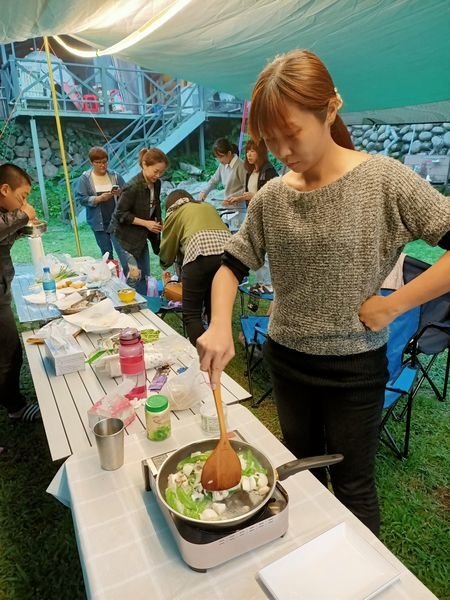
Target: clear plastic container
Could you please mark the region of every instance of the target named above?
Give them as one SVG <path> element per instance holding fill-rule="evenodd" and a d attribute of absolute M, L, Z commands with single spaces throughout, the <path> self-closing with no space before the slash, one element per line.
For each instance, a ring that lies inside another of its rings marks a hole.
<path fill-rule="evenodd" d="M 200 409 L 201 425 L 203 431 L 209 436 L 216 437 L 220 437 L 220 432 L 219 421 L 216 408 L 214 401 L 207 401 L 202 404 Z M 225 404 L 222 404 L 225 420 L 226 429 L 227 427 L 227 408 Z"/>
<path fill-rule="evenodd" d="M 145 406 L 145 413 L 147 436 L 150 441 L 162 441 L 170 437 L 171 433 L 171 420 L 168 397 L 159 394 L 148 397 Z"/>
<path fill-rule="evenodd" d="M 42 282 L 45 297 L 47 304 L 54 304 L 57 299 L 56 288 L 56 284 L 55 280 L 52 276 L 49 267 L 44 267 L 43 270 L 43 284 Z"/>
<path fill-rule="evenodd" d="M 128 379 L 133 380 L 134 386 L 127 396 L 128 399 L 136 398 L 140 399 L 145 398 L 147 394 L 146 385 L 146 374 L 144 356 L 144 348 L 139 331 L 133 328 L 124 328 L 120 335 L 119 358 L 123 381 Z"/>

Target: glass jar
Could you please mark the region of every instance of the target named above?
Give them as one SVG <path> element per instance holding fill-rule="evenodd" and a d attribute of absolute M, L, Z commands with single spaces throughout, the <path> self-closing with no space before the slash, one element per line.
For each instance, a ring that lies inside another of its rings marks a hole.
<path fill-rule="evenodd" d="M 147 438 L 152 441 L 161 441 L 170 437 L 171 433 L 171 421 L 168 397 L 159 394 L 148 397 L 145 406 L 145 416 L 146 422 Z"/>
<path fill-rule="evenodd" d="M 214 401 L 207 401 L 202 404 L 200 409 L 201 425 L 203 431 L 208 435 L 214 437 L 220 437 L 220 429 L 216 406 Z M 222 404 L 225 421 L 225 425 L 227 429 L 227 408 L 225 404 Z"/>

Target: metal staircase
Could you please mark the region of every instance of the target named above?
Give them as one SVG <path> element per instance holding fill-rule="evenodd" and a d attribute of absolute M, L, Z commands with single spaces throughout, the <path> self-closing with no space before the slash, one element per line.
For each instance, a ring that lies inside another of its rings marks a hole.
<path fill-rule="evenodd" d="M 166 95 L 165 102 L 157 105 L 153 104 L 148 106 L 145 113 L 136 120 L 129 124 L 106 144 L 110 158 L 109 164 L 111 168 L 120 172 L 126 181 L 133 177 L 139 172 L 138 155 L 142 148 L 156 146 L 167 153 L 176 146 L 206 120 L 206 112 L 203 106 L 202 89 L 196 85 L 190 85 L 177 90 L 175 89 Z"/>

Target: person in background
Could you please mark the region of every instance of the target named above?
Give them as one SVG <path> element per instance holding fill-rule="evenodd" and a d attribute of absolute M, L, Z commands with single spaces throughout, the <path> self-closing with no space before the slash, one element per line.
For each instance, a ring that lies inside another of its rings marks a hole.
<path fill-rule="evenodd" d="M 221 183 L 223 184 L 225 197 L 239 193 L 243 193 L 245 189 L 246 173 L 243 161 L 238 156 L 238 147 L 225 138 L 220 138 L 215 141 L 213 148 L 214 155 L 220 163 L 215 173 L 208 183 L 206 188 L 198 195 L 199 201 L 204 201 L 209 193 Z"/>
<path fill-rule="evenodd" d="M 150 259 L 147 240 L 151 243 L 153 251 L 158 256 L 160 245 L 160 235 L 162 227 L 160 197 L 161 183 L 160 179 L 169 165 L 169 160 L 165 153 L 157 148 L 143 148 L 139 154 L 139 163 L 142 171 L 126 185 L 122 192 L 111 222 L 110 229 L 116 236 L 124 250 L 128 267 L 128 274 L 127 283 L 143 296 L 147 295 L 147 278 L 150 274 Z"/>
<path fill-rule="evenodd" d="M 183 293 L 182 307 L 184 323 L 190 342 L 195 345 L 198 337 L 204 333 L 203 313 L 209 322 L 211 309 L 211 287 L 214 276 L 220 266 L 221 257 L 225 244 L 229 239 L 231 234 L 212 205 L 198 202 L 186 191 L 179 189 L 170 193 L 166 200 L 166 217 L 163 228 L 160 252 L 160 260 L 162 268 L 166 269 L 176 261 L 182 266 L 181 277 Z"/>
<path fill-rule="evenodd" d="M 115 236 L 108 231 L 112 216 L 114 212 L 118 198 L 125 183 L 124 179 L 116 172 L 108 169 L 108 154 L 103 147 L 91 147 L 88 154 L 92 167 L 81 174 L 76 184 L 75 197 L 80 204 L 86 207 L 86 219 L 92 229 L 102 256 L 108 251 L 110 260 L 114 259 L 114 248 L 126 276 L 127 270 L 127 263 L 121 247 Z"/>
<path fill-rule="evenodd" d="M 263 139 L 258 143 L 251 139 L 249 139 L 246 144 L 245 151 L 246 157 L 244 164 L 247 172 L 245 190 L 244 194 L 239 194 L 229 197 L 224 200 L 224 206 L 233 205 L 244 201 L 248 204 L 256 193 L 262 188 L 264 184 L 271 179 L 278 177 L 278 173 L 268 159 L 268 151 Z M 255 272 L 256 284 L 271 289 L 271 284 L 270 265 L 266 254 L 263 266 Z"/>
<path fill-rule="evenodd" d="M 242 193 L 237 193 L 225 198 L 224 205 L 232 205 L 244 201 L 248 204 L 252 198 L 261 187 L 271 179 L 278 177 L 278 173 L 268 159 L 268 151 L 263 139 L 258 143 L 251 139 L 246 142 L 245 151 L 245 159 L 244 164 L 247 174 L 246 173 L 245 191 Z"/>
<path fill-rule="evenodd" d="M 238 284 L 251 268 L 258 270 L 268 252 L 275 295 L 264 354 L 270 373 L 285 445 L 298 457 L 342 452 L 345 460 L 329 469 L 335 496 L 377 535 L 381 521 L 373 472 L 388 373 L 386 354 L 387 327 L 397 316 L 450 290 L 450 252 L 445 253 L 432 267 L 387 297 L 377 295 L 382 283 L 395 264 L 406 242 L 418 239 L 450 249 L 450 200 L 394 158 L 355 151 L 348 131 L 338 113 L 343 102 L 323 62 L 310 51 L 296 50 L 276 58 L 260 74 L 252 94 L 249 127 L 253 140 L 263 139 L 272 153 L 290 169 L 284 176 L 270 181 L 251 200 L 246 220 L 238 233 L 229 240 L 212 288 L 212 315 L 209 329 L 196 341 L 203 370 L 211 373 L 212 385 L 219 385 L 222 369 L 234 355 L 231 315 Z M 327 471 L 315 471 L 316 476 L 327 485 Z"/>
<path fill-rule="evenodd" d="M 31 422 L 41 418 L 38 402 L 28 403 L 20 391 L 20 373 L 23 361 L 22 348 L 11 304 L 12 299 L 11 286 L 14 275 L 14 269 L 10 252 L 13 244 L 20 235 L 20 231 L 28 222 L 36 219 L 35 209 L 28 203 L 27 199 L 30 192 L 32 183 L 28 174 L 16 165 L 7 163 L 0 166 L 0 321 L 2 348 L 0 352 L 0 404 L 7 409 L 9 417 L 13 420 Z"/>

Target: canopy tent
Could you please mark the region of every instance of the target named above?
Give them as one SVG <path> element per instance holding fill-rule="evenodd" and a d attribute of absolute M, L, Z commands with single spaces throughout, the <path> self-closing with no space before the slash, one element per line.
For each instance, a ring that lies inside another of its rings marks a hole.
<path fill-rule="evenodd" d="M 357 122 L 363 116 L 390 122 L 421 122 L 435 120 L 450 120 L 450 0 L 226 0 L 193 0 L 189 5 L 159 29 L 136 45 L 121 53 L 121 57 L 155 71 L 164 72 L 249 99 L 252 86 L 261 68 L 276 54 L 295 48 L 307 48 L 317 53 L 326 63 L 344 100 L 344 114 L 349 122 Z M 108 47 L 136 30 L 164 7 L 171 4 L 171 0 L 73 0 L 69 3 L 58 0 L 2 0 L 0 43 L 21 40 L 42 35 L 69 34 L 96 47 Z"/>

